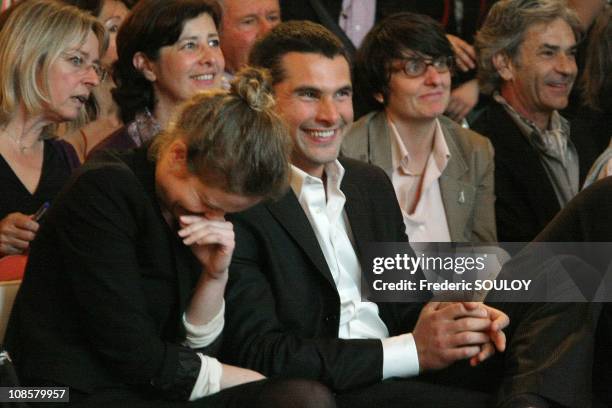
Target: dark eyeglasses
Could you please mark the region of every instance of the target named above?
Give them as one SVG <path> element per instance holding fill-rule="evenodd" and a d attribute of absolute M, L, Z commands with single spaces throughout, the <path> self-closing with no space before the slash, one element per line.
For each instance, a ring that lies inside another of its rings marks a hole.
<path fill-rule="evenodd" d="M 412 57 L 406 58 L 402 70 L 408 77 L 415 78 L 424 74 L 429 66 L 432 66 L 439 73 L 446 73 L 452 68 L 454 60 L 452 56 L 439 56 L 441 57 L 432 58 Z"/>

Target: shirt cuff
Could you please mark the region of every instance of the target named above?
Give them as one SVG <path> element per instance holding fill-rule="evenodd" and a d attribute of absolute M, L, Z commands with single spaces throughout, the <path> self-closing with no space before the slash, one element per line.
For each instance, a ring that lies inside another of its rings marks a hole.
<path fill-rule="evenodd" d="M 193 401 L 219 391 L 222 373 L 222 364 L 215 358 L 207 356 L 201 353 L 197 353 L 201 361 L 201 368 L 189 398 L 189 401 Z"/>
<path fill-rule="evenodd" d="M 194 349 L 198 349 L 209 345 L 219 336 L 223 329 L 224 325 L 224 320 L 225 302 L 223 301 L 220 311 L 207 323 L 203 325 L 194 325 L 188 322 L 184 312 L 182 318 L 186 333 L 186 339 L 184 343 L 187 347 Z"/>
<path fill-rule="evenodd" d="M 409 377 L 418 375 L 420 368 L 418 359 L 418 355 L 415 342 L 412 333 L 382 339 L 383 351 L 383 379 L 395 377 Z"/>

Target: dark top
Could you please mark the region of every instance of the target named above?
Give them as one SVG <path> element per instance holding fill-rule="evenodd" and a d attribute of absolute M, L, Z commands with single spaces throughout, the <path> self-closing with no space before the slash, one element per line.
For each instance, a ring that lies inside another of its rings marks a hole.
<path fill-rule="evenodd" d="M 595 110 L 583 105 L 578 108 L 576 116 L 571 121 L 572 135 L 576 134 L 576 144 L 578 149 L 582 148 L 586 155 L 581 156 L 581 160 L 585 156 L 585 165 L 591 166 L 599 155 L 608 147 L 612 138 L 612 100 L 610 100 L 603 104 L 601 110 Z"/>
<path fill-rule="evenodd" d="M 126 150 L 131 149 L 139 147 L 134 140 L 130 137 L 127 130 L 127 126 L 123 126 L 112 133 L 106 138 L 96 145 L 92 150 L 91 154 L 101 150 L 107 149 Z"/>
<path fill-rule="evenodd" d="M 155 164 L 147 160 L 145 149 L 122 152 L 103 152 L 92 157 L 78 172 L 67 187 L 57 198 L 33 242 L 25 275 L 13 309 L 7 332 L 7 347 L 11 353 L 21 379 L 25 384 L 63 384 L 82 392 L 94 394 L 103 389 L 128 388 L 146 395 L 158 395 L 162 398 L 187 400 L 200 370 L 200 359 L 194 351 L 179 345 L 185 337 L 181 316 L 201 269 L 197 260 L 166 223 L 157 202 L 154 178 Z"/>
<path fill-rule="evenodd" d="M 137 114 L 134 120 L 118 129 L 94 147 L 91 154 L 104 149 L 126 150 L 141 147 L 139 146 L 148 145 L 152 140 L 161 130 L 161 128 L 153 116 L 147 110 Z"/>
<path fill-rule="evenodd" d="M 383 352 L 380 339 L 338 340 L 340 300 L 333 278 L 312 228 L 294 193 L 291 189 L 284 197 L 277 201 L 260 204 L 231 218 L 236 234 L 236 246 L 232 260 L 226 297 L 226 320 L 223 355 L 229 362 L 255 369 L 269 376 L 278 375 L 297 376 L 317 379 L 336 390 L 345 390 L 379 381 L 382 376 Z M 346 198 L 345 209 L 359 256 L 363 244 L 370 242 L 401 242 L 407 240 L 402 216 L 390 181 L 382 169 L 347 158 L 340 160 L 346 171 L 340 187 Z M 391 335 L 408 332 L 415 324 L 421 308 L 420 304 L 381 304 L 379 312 Z"/>
<path fill-rule="evenodd" d="M 35 192 L 31 194 L 14 172 L 4 158 L 0 154 L 0 220 L 11 213 L 18 212 L 26 214 L 33 214 L 47 201 L 51 202 L 66 183 L 73 169 L 78 166 L 78 160 L 75 149 L 67 142 L 55 139 L 49 139 L 44 141 L 43 165 L 40 180 Z"/>
<path fill-rule="evenodd" d="M 533 148 L 501 104 L 492 101 L 472 125 L 473 130 L 490 139 L 494 147 L 496 211 L 497 233 L 500 242 L 529 242 L 545 227 L 560 209 L 558 199 L 537 151 Z M 596 157 L 585 145 L 585 137 L 572 127 L 570 131 L 570 137 L 576 147 L 579 159 L 580 183 L 582 183 L 591 165 Z"/>

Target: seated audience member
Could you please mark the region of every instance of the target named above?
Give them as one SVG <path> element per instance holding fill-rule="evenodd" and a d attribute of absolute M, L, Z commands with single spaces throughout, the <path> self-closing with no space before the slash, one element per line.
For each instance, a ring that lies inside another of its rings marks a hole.
<path fill-rule="evenodd" d="M 497 233 L 500 241 L 527 242 L 534 238 L 563 206 L 578 192 L 580 179 L 589 168 L 581 162 L 570 133 L 570 125 L 557 111 L 565 107 L 577 73 L 575 54 L 580 27 L 575 13 L 559 0 L 537 0 L 528 2 L 517 0 L 501 0 L 494 5 L 477 37 L 476 46 L 479 56 L 479 75 L 482 91 L 493 94 L 494 100 L 473 124 L 472 129 L 490 138 L 495 150 L 495 184 Z"/>
<path fill-rule="evenodd" d="M 612 203 L 612 178 L 609 177 L 603 180 L 596 182 L 578 194 L 551 222 L 536 238 L 534 242 L 592 242 L 599 243 L 596 247 L 601 248 L 602 243 L 612 243 L 612 213 L 606 203 Z M 612 371 L 610 364 L 612 357 L 612 310 L 609 303 L 604 303 L 601 315 L 599 319 L 595 348 L 593 372 L 593 386 L 596 399 L 604 405 L 592 405 L 596 407 L 604 406 L 608 407 L 612 406 L 612 390 L 609 386 L 612 382 Z M 611 259 L 602 259 L 601 254 L 598 249 L 594 255 L 585 254 L 584 261 L 588 263 L 604 261 L 605 265 L 599 265 L 608 268 L 607 273 L 610 273 Z"/>
<path fill-rule="evenodd" d="M 577 129 L 580 135 L 591 140 L 594 144 L 597 154 L 602 147 L 609 146 L 594 163 L 585 181 L 586 186 L 601 178 L 612 175 L 612 78 L 611 74 L 612 70 L 612 6 L 607 6 L 596 20 L 589 36 L 589 40 L 586 50 L 586 61 L 584 71 L 582 75 L 581 86 L 583 103 L 572 123 L 572 129 Z"/>
<path fill-rule="evenodd" d="M 105 40 L 104 28 L 92 17 L 74 7 L 59 3 L 35 0 L 16 5 L 4 13 L 0 36 L 0 160 L 0 255 L 24 253 L 40 226 L 32 216 L 44 203 L 51 202 L 67 180 L 73 168 L 80 164 L 78 157 L 71 145 L 54 137 L 54 124 L 75 120 L 84 113 L 84 104 L 99 81 L 100 66 L 99 55 L 104 54 Z"/>
<path fill-rule="evenodd" d="M 338 402 L 340 406 L 361 407 L 384 406 L 481 407 L 495 399 L 506 407 L 543 407 L 546 399 L 565 406 L 582 407 L 589 397 L 583 392 L 589 382 L 590 355 L 582 351 L 591 339 L 584 328 L 584 305 L 546 304 L 510 306 L 512 324 L 507 344 L 502 330 L 509 318 L 498 309 L 482 304 L 429 302 L 425 305 L 369 302 L 361 299 L 359 258 L 367 242 L 406 242 L 404 222 L 391 183 L 381 168 L 338 155 L 345 131 L 352 121 L 350 66 L 341 42 L 322 26 L 306 21 L 281 23 L 252 48 L 250 63 L 271 69 L 276 111 L 287 123 L 293 140 L 291 189 L 279 201 L 259 204 L 232 217 L 236 235 L 236 247 L 230 268 L 226 300 L 226 327 L 222 355 L 234 363 L 253 368 L 267 375 L 296 376 L 320 380 L 339 393 Z M 419 375 L 419 380 L 391 380 Z M 507 351 L 490 357 L 495 348 Z"/>
<path fill-rule="evenodd" d="M 118 148 L 123 149 L 137 147 L 149 142 L 168 125 L 176 108 L 183 102 L 200 91 L 220 87 L 224 68 L 224 59 L 220 49 L 218 28 L 221 11 L 215 0 L 141 0 L 134 8 L 117 35 L 117 49 L 118 59 L 114 66 L 114 79 L 117 86 L 112 92 L 115 101 L 119 107 L 121 118 L 125 125 L 99 144 L 96 150 L 107 148 Z"/>
<path fill-rule="evenodd" d="M 295 399 L 295 406 L 333 406 L 333 401 L 323 386 L 304 381 L 262 382 L 242 387 L 231 387 L 265 378 L 253 371 L 222 364 L 214 357 L 224 323 L 224 291 L 235 240 L 232 224 L 224 220 L 224 213 L 243 210 L 262 200 L 283 193 L 289 176 L 287 129 L 271 110 L 273 100 L 261 71 L 251 70 L 238 77 L 230 91 L 212 91 L 195 96 L 184 105 L 175 123 L 158 137 L 149 149 L 97 153 L 84 165 L 68 188 L 59 196 L 33 246 L 24 279 L 11 316 L 6 342 L 23 385 L 36 386 L 47 385 L 70 387 L 70 402 L 84 406 L 133 406 L 184 406 L 186 400 L 194 401 L 226 389 L 189 406 L 216 407 L 235 406 L 282 407 L 285 393 Z M 189 310 L 186 321 L 182 316 L 185 309 Z M 164 400 L 183 400 L 174 404 Z"/>
<path fill-rule="evenodd" d="M 237 71 L 247 64 L 249 54 L 254 43 L 281 22 L 281 14 L 278 0 L 220 0 L 223 12 L 220 31 L 221 43 L 221 49 L 225 58 L 225 68 L 227 77 L 231 78 Z"/>
<path fill-rule="evenodd" d="M 450 96 L 453 50 L 440 25 L 429 17 L 411 13 L 399 13 L 386 18 L 370 31 L 356 55 L 355 70 L 356 79 L 379 106 L 379 110 L 366 115 L 351 127 L 343 143 L 342 154 L 382 167 L 392 181 L 406 225 L 406 232 L 411 242 L 492 242 L 496 241 L 494 209 L 493 174 L 493 150 L 488 139 L 462 127 L 442 115 L 448 105 Z"/>
<path fill-rule="evenodd" d="M 109 38 L 109 44 L 105 54 L 101 58 L 101 62 L 104 72 L 100 85 L 93 90 L 93 97 L 87 102 L 88 116 L 88 122 L 77 129 L 69 125 L 62 138 L 72 144 L 79 155 L 80 160 L 84 161 L 91 150 L 99 143 L 122 125 L 116 103 L 112 99 L 111 91 L 115 86 L 112 76 L 108 74 L 111 70 L 112 64 L 117 60 L 116 41 L 117 32 L 129 13 L 130 4 L 129 0 L 62 0 L 67 3 L 74 5 L 94 15 L 104 26 Z"/>

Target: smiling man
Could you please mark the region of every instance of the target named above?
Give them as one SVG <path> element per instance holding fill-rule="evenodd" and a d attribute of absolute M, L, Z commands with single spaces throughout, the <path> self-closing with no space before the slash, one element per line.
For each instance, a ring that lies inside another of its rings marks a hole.
<path fill-rule="evenodd" d="M 421 370 L 441 368 L 461 359 L 484 360 L 492 351 L 492 344 L 480 349 L 494 337 L 499 348 L 505 347 L 501 328 L 507 324 L 507 316 L 496 310 L 482 306 L 457 304 L 442 309 L 438 303 L 427 304 L 420 319 L 421 305 L 409 305 L 399 308 L 361 301 L 358 247 L 366 241 L 405 241 L 404 227 L 391 184 L 381 169 L 349 159 L 337 159 L 346 129 L 353 121 L 351 76 L 347 54 L 339 40 L 322 26 L 308 22 L 289 22 L 276 27 L 254 47 L 250 59 L 251 64 L 271 69 L 276 111 L 286 122 L 293 140 L 291 190 L 277 202 L 262 204 L 231 218 L 236 230 L 236 257 L 230 268 L 226 318 L 228 331 L 223 352 L 229 360 L 262 370 L 268 375 L 288 375 L 320 379 L 334 389 L 342 392 L 378 382 L 384 378 L 416 376 Z M 440 389 L 457 396 L 459 391 L 454 388 L 392 382 L 362 401 L 354 394 L 343 395 L 342 402 L 357 400 L 357 406 L 372 406 L 381 395 L 390 400 L 386 406 L 398 406 L 407 398 L 440 406 L 437 397 L 448 398 Z M 465 406 L 480 406 L 486 397 L 479 393 L 465 395 Z M 439 339 L 440 347 L 429 347 L 429 340 Z M 495 333 L 489 337 L 488 328 Z"/>
<path fill-rule="evenodd" d="M 494 101 L 471 127 L 482 134 L 489 137 L 495 149 L 495 180 L 497 229 L 500 241 L 530 241 L 578 191 L 580 179 L 585 176 L 589 163 L 579 163 L 578 153 L 570 135 L 570 124 L 557 112 L 565 107 L 577 73 L 575 56 L 580 27 L 578 18 L 562 1 L 554 0 L 523 1 L 508 0 L 498 2 L 492 9 L 477 38 L 476 45 L 479 56 L 479 75 L 483 91 L 492 94 Z"/>
<path fill-rule="evenodd" d="M 337 155 L 346 131 L 352 120 L 351 75 L 346 53 L 338 39 L 326 29 L 315 23 L 294 21 L 280 24 L 254 46 L 250 59 L 251 64 L 271 70 L 276 112 L 286 121 L 293 140 L 291 190 L 277 201 L 259 204 L 231 217 L 236 233 L 236 247 L 230 268 L 226 300 L 226 332 L 222 353 L 229 361 L 257 370 L 268 376 L 296 376 L 319 380 L 337 392 L 339 405 L 353 408 L 378 406 L 485 407 L 494 398 L 488 394 L 501 385 L 499 401 L 510 407 L 527 407 L 513 400 L 527 393 L 539 393 L 540 375 L 549 368 L 538 366 L 541 362 L 510 349 L 508 364 L 520 374 L 517 382 L 510 372 L 495 371 L 504 356 L 500 352 L 488 360 L 495 349 L 505 350 L 506 338 L 502 331 L 509 319 L 503 312 L 483 304 L 430 302 L 426 304 L 375 303 L 361 299 L 361 269 L 359 258 L 367 242 L 405 242 L 404 224 L 391 182 L 381 168 Z M 529 325 L 538 323 L 516 312 L 517 343 L 529 342 L 529 351 L 543 356 L 562 354 L 555 366 L 564 362 L 566 356 L 548 343 L 529 340 Z M 526 307 L 535 320 L 549 312 L 549 306 Z M 580 332 L 569 341 L 560 341 L 558 347 L 573 350 L 575 339 L 583 339 Z M 549 327 L 555 329 L 561 319 L 547 315 Z M 518 384 L 528 376 L 528 387 Z M 420 375 L 417 382 L 407 378 Z"/>

